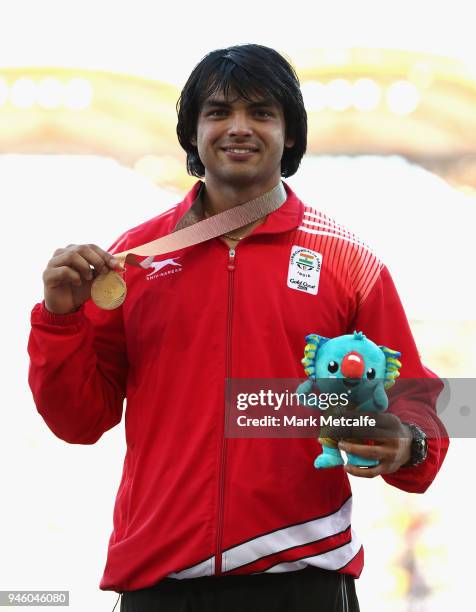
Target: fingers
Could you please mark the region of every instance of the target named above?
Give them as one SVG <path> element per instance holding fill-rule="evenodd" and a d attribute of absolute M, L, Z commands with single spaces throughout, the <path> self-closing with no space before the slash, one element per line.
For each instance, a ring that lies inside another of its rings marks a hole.
<path fill-rule="evenodd" d="M 382 463 L 374 467 L 358 467 L 348 463 L 342 467 L 345 472 L 351 475 L 362 478 L 374 478 L 386 472 Z"/>
<path fill-rule="evenodd" d="M 82 282 L 81 275 L 77 271 L 70 267 L 66 266 L 62 266 L 50 269 L 49 272 L 45 271 L 43 275 L 44 284 L 47 286 L 56 286 L 68 282 L 77 287 L 81 286 Z"/>
<path fill-rule="evenodd" d="M 347 441 L 340 441 L 338 444 L 339 449 L 351 454 L 357 455 L 366 458 L 371 459 L 375 459 L 379 460 L 385 458 L 388 453 L 387 449 L 383 446 L 377 445 L 369 445 L 349 442 Z"/>
<path fill-rule="evenodd" d="M 367 478 L 372 478 L 382 474 L 391 473 L 395 472 L 400 466 L 398 458 L 399 456 L 398 444 L 389 443 L 386 439 L 387 445 L 380 445 L 376 444 L 368 445 L 342 441 L 338 443 L 339 449 L 349 454 L 356 455 L 368 459 L 378 460 L 379 464 L 374 467 L 359 467 L 348 463 L 344 466 L 344 470 L 348 473 L 355 476 Z"/>
<path fill-rule="evenodd" d="M 356 410 L 350 410 L 343 413 L 339 416 L 335 425 L 325 426 L 325 437 L 330 437 L 336 439 L 347 439 L 360 440 L 365 439 L 382 440 L 390 438 L 394 439 L 407 437 L 410 435 L 408 428 L 404 427 L 399 419 L 396 415 L 389 413 L 379 413 Z M 361 424 L 352 424 L 357 418 Z M 340 421 L 340 417 L 344 417 L 344 420 Z"/>
<path fill-rule="evenodd" d="M 76 286 L 80 285 L 82 281 L 90 281 L 99 274 L 104 273 L 119 266 L 119 262 L 115 260 L 113 256 L 94 244 L 89 244 L 85 245 L 70 245 L 63 249 L 57 249 L 50 260 L 44 273 L 43 278 L 45 285 L 53 286 L 61 282 L 70 282 Z"/>
<path fill-rule="evenodd" d="M 384 433 L 381 429 L 371 425 L 350 425 L 341 424 L 337 425 L 321 427 L 321 431 L 325 432 L 324 437 L 328 437 L 336 439 L 352 439 L 357 440 L 373 438 L 377 435 L 384 436 Z"/>

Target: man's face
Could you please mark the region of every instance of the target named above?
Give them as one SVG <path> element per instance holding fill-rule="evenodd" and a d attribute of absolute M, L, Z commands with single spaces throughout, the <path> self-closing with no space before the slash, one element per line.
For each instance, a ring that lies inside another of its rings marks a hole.
<path fill-rule="evenodd" d="M 286 138 L 284 117 L 281 107 L 271 99 L 257 98 L 250 101 L 237 97 L 231 92 L 226 100 L 222 93 L 217 93 L 205 100 L 198 117 L 196 135 L 192 140 L 192 144 L 196 145 L 201 160 L 205 168 L 205 181 L 210 180 L 218 186 L 223 185 L 245 188 L 249 186 L 261 186 L 265 189 L 271 189 L 279 182 L 281 174 L 281 163 L 284 147 L 292 147 L 294 143 L 292 139 Z"/>

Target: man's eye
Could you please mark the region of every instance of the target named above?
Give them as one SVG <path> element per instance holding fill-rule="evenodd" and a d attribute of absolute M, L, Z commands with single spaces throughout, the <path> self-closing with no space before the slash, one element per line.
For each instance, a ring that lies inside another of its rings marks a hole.
<path fill-rule="evenodd" d="M 223 116 L 226 114 L 226 111 L 222 109 L 216 109 L 218 110 L 213 110 L 209 111 L 208 116 L 216 117 Z"/>
<path fill-rule="evenodd" d="M 266 110 L 257 110 L 255 114 L 260 117 L 265 118 L 272 117 L 272 113 L 270 111 Z"/>

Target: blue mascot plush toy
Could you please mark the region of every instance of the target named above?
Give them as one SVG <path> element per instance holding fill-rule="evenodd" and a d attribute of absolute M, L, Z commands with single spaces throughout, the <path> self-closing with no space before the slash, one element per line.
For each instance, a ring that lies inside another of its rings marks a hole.
<path fill-rule="evenodd" d="M 392 386 L 399 375 L 401 364 L 398 360 L 400 353 L 386 347 L 377 345 L 359 331 L 331 339 L 314 334 L 306 336 L 306 344 L 302 361 L 308 379 L 298 387 L 297 392 L 306 398 L 317 383 L 320 393 L 348 393 L 350 405 L 356 410 L 375 412 L 384 412 L 388 406 L 386 390 Z M 334 467 L 344 463 L 335 439 L 328 437 L 320 437 L 319 441 L 322 446 L 322 453 L 315 459 L 314 466 L 318 468 Z M 367 467 L 378 465 L 379 461 L 347 454 L 348 462 L 353 465 Z M 304 405 L 312 405 L 304 401 Z"/>

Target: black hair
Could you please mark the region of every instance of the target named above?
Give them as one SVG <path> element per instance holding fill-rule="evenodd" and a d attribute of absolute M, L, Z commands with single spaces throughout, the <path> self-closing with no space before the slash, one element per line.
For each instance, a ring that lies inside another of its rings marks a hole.
<path fill-rule="evenodd" d="M 244 44 L 210 52 L 199 62 L 190 75 L 182 91 L 177 104 L 178 121 L 176 130 L 179 142 L 187 154 L 187 170 L 189 174 L 200 178 L 205 175 L 205 169 L 199 157 L 197 147 L 191 144 L 191 140 L 196 134 L 198 116 L 205 100 L 216 92 L 223 92 L 225 99 L 230 91 L 247 100 L 257 96 L 269 98 L 280 105 L 283 111 L 286 129 L 286 137 L 294 139 L 294 146 L 284 149 L 281 164 L 281 176 L 288 177 L 296 173 L 306 149 L 307 141 L 307 115 L 304 105 L 298 77 L 294 69 L 286 59 L 273 49 L 258 44 Z"/>

